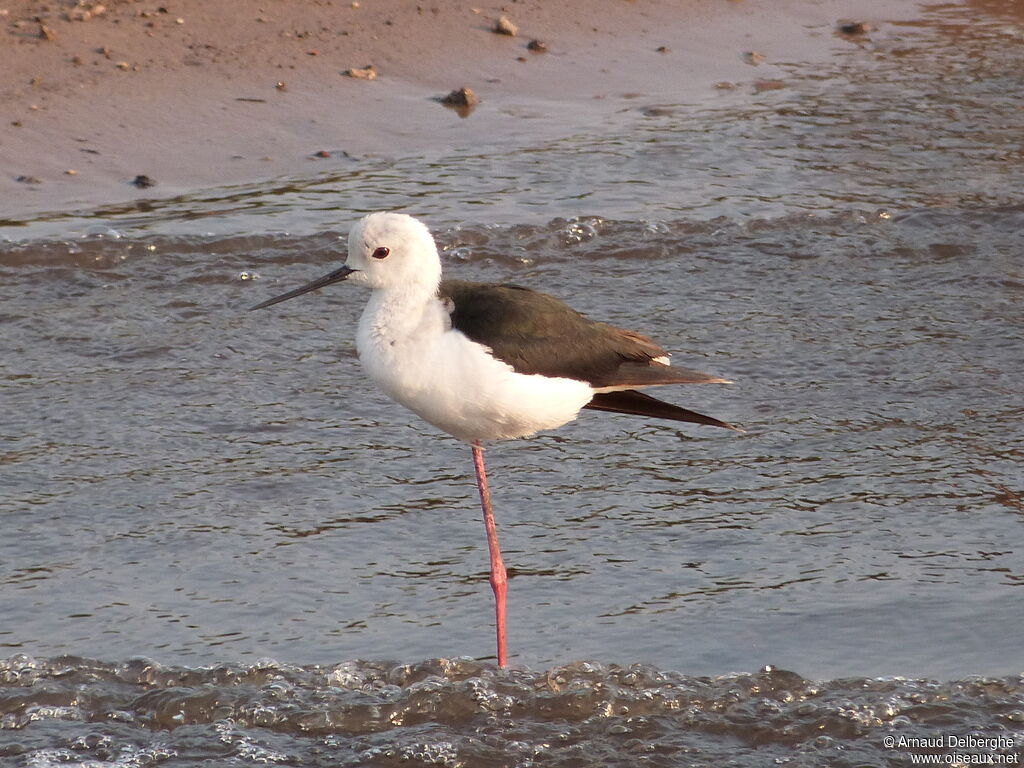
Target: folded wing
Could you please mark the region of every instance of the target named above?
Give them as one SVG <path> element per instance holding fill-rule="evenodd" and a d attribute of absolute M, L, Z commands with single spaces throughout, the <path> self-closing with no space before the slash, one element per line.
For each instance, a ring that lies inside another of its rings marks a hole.
<path fill-rule="evenodd" d="M 570 378 L 586 382 L 596 390 L 593 399 L 585 408 L 716 426 L 741 431 L 733 425 L 659 400 L 637 391 L 637 387 L 671 384 L 728 383 L 727 379 L 668 364 L 668 353 L 652 340 L 642 335 L 589 319 L 554 297 L 514 285 L 448 280 L 441 282 L 439 296 L 451 306 L 451 326 L 491 350 L 492 354 L 520 373 Z"/>

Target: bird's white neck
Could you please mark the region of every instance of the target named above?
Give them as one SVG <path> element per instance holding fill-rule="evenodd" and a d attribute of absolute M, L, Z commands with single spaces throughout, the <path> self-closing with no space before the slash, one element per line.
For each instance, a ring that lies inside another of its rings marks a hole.
<path fill-rule="evenodd" d="M 391 348 L 411 343 L 423 343 L 432 336 L 438 336 L 445 331 L 445 315 L 442 304 L 437 297 L 437 286 L 415 283 L 401 286 L 391 286 L 373 291 L 360 318 L 357 336 L 357 346 L 361 357 L 374 354 L 384 354 Z"/>

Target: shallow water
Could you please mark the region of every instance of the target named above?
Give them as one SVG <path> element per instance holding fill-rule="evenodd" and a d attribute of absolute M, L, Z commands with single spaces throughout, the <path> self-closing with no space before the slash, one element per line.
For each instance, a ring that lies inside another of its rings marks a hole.
<path fill-rule="evenodd" d="M 965 750 L 1020 758 L 1024 717 L 1022 619 L 1024 288 L 1020 87 L 1024 34 L 1012 3 L 934 6 L 914 24 L 887 25 L 864 42 L 836 41 L 844 51 L 827 69 L 793 66 L 781 89 L 743 85 L 699 106 L 629 99 L 605 126 L 550 142 L 429 157 L 355 160 L 352 174 L 209 192 L 142 210 L 48 216 L 7 228 L 0 250 L 3 338 L 0 443 L 0 646 L 13 655 L 0 669 L 0 758 L 15 765 L 255 763 L 334 765 L 723 765 L 908 765 L 911 748 L 886 749 L 885 735 L 1009 734 L 1013 747 Z M 487 454 L 510 581 L 511 673 L 494 673 L 487 559 L 468 450 L 388 402 L 365 382 L 354 355 L 351 331 L 365 297 L 348 285 L 252 314 L 245 307 L 320 274 L 341 258 L 342 235 L 361 210 L 401 207 L 426 217 L 437 232 L 449 275 L 510 281 L 553 292 L 593 316 L 653 335 L 683 364 L 735 378 L 736 386 L 665 391 L 665 398 L 746 426 L 746 435 L 590 413 L 552 435 L 493 446 Z"/>
<path fill-rule="evenodd" d="M 43 662 L 16 656 L 0 665 L 0 679 L 23 712 L 6 715 L 2 722 L 18 738 L 0 746 L 0 757 L 33 765 L 81 764 L 110 765 L 274 764 L 312 766 L 565 766 L 790 765 L 836 767 L 907 763 L 906 755 L 982 754 L 1002 764 L 1017 764 L 1012 730 L 993 731 L 993 717 L 1019 730 L 1024 713 L 1003 703 L 1024 695 L 1024 681 L 1016 676 L 945 683 L 899 679 L 852 679 L 816 684 L 790 672 L 772 669 L 715 678 L 689 677 L 640 664 L 622 667 L 580 662 L 544 670 L 497 672 L 494 667 L 463 659 L 439 659 L 410 664 L 350 662 L 318 667 L 298 667 L 272 662 L 202 668 L 164 667 L 141 658 L 113 664 L 66 656 Z M 946 751 L 926 745 L 937 738 L 945 745 L 950 735 L 973 747 Z M 909 751 L 902 743 L 925 744 Z"/>

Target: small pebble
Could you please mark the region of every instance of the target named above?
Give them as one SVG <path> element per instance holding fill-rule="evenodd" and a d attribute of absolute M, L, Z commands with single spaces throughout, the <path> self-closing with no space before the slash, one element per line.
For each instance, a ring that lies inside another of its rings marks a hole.
<path fill-rule="evenodd" d="M 71 21 L 87 21 L 106 12 L 106 7 L 102 4 L 98 3 L 88 6 L 79 0 L 79 4 L 67 14 L 67 19 Z"/>
<path fill-rule="evenodd" d="M 539 53 L 543 53 L 548 51 L 548 47 L 546 43 L 537 39 L 535 39 L 530 41 L 527 45 L 527 49 L 534 52 Z"/>
<path fill-rule="evenodd" d="M 287 90 L 286 83 L 283 81 L 277 81 L 274 87 L 278 90 L 283 91 Z"/>
<path fill-rule="evenodd" d="M 43 23 L 39 23 L 39 34 L 38 36 L 42 39 L 49 41 L 53 41 L 56 37 L 55 32 Z"/>
<path fill-rule="evenodd" d="M 20 175 L 15 178 L 15 182 L 30 184 L 42 184 L 41 180 L 36 177 L 28 175 Z"/>
<path fill-rule="evenodd" d="M 510 21 L 504 14 L 495 23 L 492 29 L 494 33 L 515 37 L 518 33 L 518 27 Z"/>
<path fill-rule="evenodd" d="M 74 176 L 78 174 L 77 170 L 73 169 L 67 169 L 64 173 L 69 176 Z"/>
<path fill-rule="evenodd" d="M 666 54 L 670 52 L 669 48 L 663 45 L 655 49 L 658 53 Z"/>
<path fill-rule="evenodd" d="M 439 101 L 447 106 L 466 107 L 471 107 L 475 106 L 479 103 L 479 99 L 473 91 L 467 87 L 463 87 L 452 91 L 445 96 L 440 98 Z"/>
<path fill-rule="evenodd" d="M 765 61 L 766 57 L 762 53 L 755 51 L 751 51 L 743 53 L 743 58 L 746 63 L 756 66 Z"/>
<path fill-rule="evenodd" d="M 331 158 L 331 153 L 326 150 L 321 150 L 314 153 L 314 156 L 320 158 Z"/>
<path fill-rule="evenodd" d="M 157 183 L 152 178 L 145 175 L 138 175 L 129 183 L 141 189 L 144 188 L 148 188 L 153 186 Z"/>
<path fill-rule="evenodd" d="M 349 77 L 360 79 L 372 80 L 376 79 L 378 74 L 374 65 L 370 64 L 362 68 L 352 68 L 344 71 L 342 74 Z"/>
<path fill-rule="evenodd" d="M 844 23 L 839 25 L 839 30 L 842 34 L 854 36 L 865 34 L 873 29 L 871 24 L 864 22 L 854 22 L 850 23 Z"/>

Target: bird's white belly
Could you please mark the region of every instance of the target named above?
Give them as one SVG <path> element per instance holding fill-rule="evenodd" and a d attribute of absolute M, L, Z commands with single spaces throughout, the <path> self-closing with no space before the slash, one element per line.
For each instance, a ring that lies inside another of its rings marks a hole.
<path fill-rule="evenodd" d="M 592 399 L 593 390 L 587 383 L 571 379 L 519 374 L 508 365 L 494 358 L 485 347 L 470 340 L 459 331 L 449 330 L 416 340 L 389 341 L 381 338 L 360 338 L 359 350 L 361 362 L 369 375 L 389 396 L 430 423 L 464 441 L 507 439 L 529 436 L 541 430 L 556 428 L 574 419 L 582 407 Z"/>

